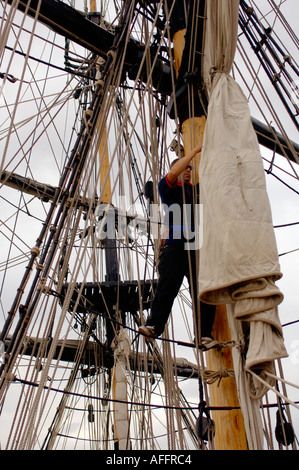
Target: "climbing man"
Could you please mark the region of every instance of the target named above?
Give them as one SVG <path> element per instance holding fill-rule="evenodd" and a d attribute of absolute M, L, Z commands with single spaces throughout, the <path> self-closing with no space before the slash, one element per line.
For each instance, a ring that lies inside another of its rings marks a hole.
<path fill-rule="evenodd" d="M 199 202 L 199 184 L 191 185 L 191 162 L 195 156 L 202 148 L 202 140 L 194 149 L 183 157 L 172 162 L 170 169 L 167 175 L 160 180 L 158 187 L 160 196 L 165 209 L 165 219 L 167 223 L 167 235 L 162 243 L 158 267 L 158 283 L 150 314 L 145 325 L 140 326 L 139 332 L 151 341 L 162 334 L 169 317 L 175 299 L 185 276 L 188 280 L 194 315 L 194 331 L 196 341 L 207 348 L 212 347 L 215 342 L 212 337 L 212 330 L 215 313 L 215 306 L 206 304 L 197 300 L 197 271 L 196 266 L 199 254 L 196 243 L 194 208 Z"/>

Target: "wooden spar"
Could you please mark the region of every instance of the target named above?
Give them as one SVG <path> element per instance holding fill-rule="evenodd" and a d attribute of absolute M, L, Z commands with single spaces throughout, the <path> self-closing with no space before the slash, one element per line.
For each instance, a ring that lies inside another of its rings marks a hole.
<path fill-rule="evenodd" d="M 180 67 L 181 65 L 184 48 L 185 38 L 186 28 L 179 30 L 174 34 L 173 39 L 173 43 L 174 49 L 173 47 L 174 59 L 174 66 L 176 74 L 176 76 L 178 76 Z"/>
<path fill-rule="evenodd" d="M 213 419 L 215 423 L 215 446 L 216 450 L 248 450 L 244 423 L 242 413 L 240 409 L 233 409 L 231 410 L 218 410 L 213 413 Z M 214 407 L 239 407 L 239 403 L 235 379 L 232 377 L 226 377 L 221 380 L 220 384 L 217 382 L 209 386 L 210 402 Z M 197 142 L 199 138 L 203 139 L 205 123 L 205 116 L 191 118 L 183 122 L 182 126 L 182 130 L 185 152 L 189 152 Z M 207 369 L 215 371 L 220 369 L 227 370 L 233 370 L 233 362 L 231 348 L 226 347 L 221 352 L 214 348 L 206 352 Z M 230 342 L 231 340 L 225 304 L 217 306 L 213 331 L 213 335 L 216 340 L 223 342 Z M 200 154 L 196 154 L 196 163 L 193 166 L 196 170 L 192 177 L 194 181 L 198 182 L 198 169 L 200 162 Z"/>
<path fill-rule="evenodd" d="M 107 138 L 107 133 L 105 124 L 103 122 L 103 115 L 101 115 L 100 129 L 103 127 L 103 131 L 99 146 L 99 155 L 101 168 L 100 173 L 101 202 L 105 203 L 109 203 L 111 199 L 111 182 L 109 172 L 109 158 Z"/>
<path fill-rule="evenodd" d="M 242 413 L 240 409 L 224 410 L 219 409 L 213 413 L 213 419 L 215 422 L 215 447 L 219 450 L 248 450 L 246 435 Z M 220 383 L 216 382 L 209 386 L 210 400 L 211 404 L 216 407 L 240 407 L 239 402 L 235 378 L 230 376 L 222 379 Z M 216 371 L 220 369 L 227 370 L 234 370 L 232 354 L 230 347 L 226 347 L 221 350 L 213 349 L 206 353 L 207 368 Z M 214 338 L 222 342 L 229 342 L 231 339 L 227 316 L 226 305 L 217 305 L 213 333 Z"/>
<path fill-rule="evenodd" d="M 220 411 L 218 410 L 213 413 L 213 419 L 215 423 L 215 437 L 214 444 L 216 450 L 248 450 L 243 418 L 241 410 Z M 220 407 L 238 407 L 239 403 L 235 379 L 231 377 L 225 377 L 219 383 L 215 383 L 209 386 L 210 400 L 210 405 Z M 205 124 L 205 116 L 194 116 L 181 123 L 181 128 L 185 153 L 188 153 L 196 144 L 201 137 L 203 139 Z M 229 370 L 233 368 L 233 362 L 231 348 L 228 347 L 219 352 L 216 348 L 206 352 L 207 369 L 218 371 L 220 368 Z M 215 339 L 219 341 L 229 342 L 231 340 L 225 304 L 216 307 L 216 312 L 213 333 Z M 175 68 L 177 75 L 181 64 L 184 47 L 186 29 L 176 31 L 173 37 Z M 200 161 L 200 154 L 197 154 L 195 163 L 192 167 L 198 169 Z M 192 182 L 198 182 L 198 176 L 196 173 L 192 175 Z"/>
<path fill-rule="evenodd" d="M 92 12 L 96 12 L 97 10 L 97 4 L 96 0 L 90 0 L 90 11 Z"/>
<path fill-rule="evenodd" d="M 183 122 L 181 126 L 183 138 L 184 149 L 186 154 L 193 149 L 196 144 L 198 143 L 199 139 L 203 139 L 206 119 L 205 116 L 196 116 Z M 192 166 L 193 170 L 192 171 L 192 183 L 194 184 L 198 182 L 198 171 L 200 160 L 201 152 L 195 155 L 195 160 Z"/>

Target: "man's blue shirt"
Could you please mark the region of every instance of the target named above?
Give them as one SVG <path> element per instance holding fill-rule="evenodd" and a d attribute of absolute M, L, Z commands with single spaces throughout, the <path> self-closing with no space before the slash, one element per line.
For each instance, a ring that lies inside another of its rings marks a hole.
<path fill-rule="evenodd" d="M 161 200 L 164 206 L 165 215 L 164 222 L 167 231 L 162 238 L 166 238 L 166 244 L 172 243 L 179 244 L 185 243 L 188 241 L 193 243 L 195 238 L 194 233 L 194 210 L 197 210 L 196 204 L 199 204 L 199 186 L 197 183 L 194 187 L 191 183 L 183 184 L 178 180 L 172 185 L 169 183 L 167 175 L 160 180 L 158 187 Z"/>

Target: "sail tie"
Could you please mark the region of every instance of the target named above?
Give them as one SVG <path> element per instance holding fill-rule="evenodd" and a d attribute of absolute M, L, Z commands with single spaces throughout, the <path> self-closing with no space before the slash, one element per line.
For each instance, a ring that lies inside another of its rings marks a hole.
<path fill-rule="evenodd" d="M 213 77 L 217 74 L 219 73 L 223 74 L 228 73 L 224 71 L 226 70 L 221 70 L 216 68 L 218 67 L 214 66 L 212 68 L 211 66 L 209 73 L 211 77 Z"/>

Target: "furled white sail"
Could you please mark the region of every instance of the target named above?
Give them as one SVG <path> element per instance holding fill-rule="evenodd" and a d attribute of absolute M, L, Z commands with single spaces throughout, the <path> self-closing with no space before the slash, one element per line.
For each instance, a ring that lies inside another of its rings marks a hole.
<path fill-rule="evenodd" d="M 248 328 L 243 330 L 250 335 L 245 366 L 248 371 L 257 371 L 273 370 L 273 360 L 287 356 L 277 307 L 284 297 L 275 283 L 281 275 L 269 201 L 266 189 L 264 171 L 258 143 L 252 124 L 247 101 L 240 87 L 229 74 L 232 66 L 237 36 L 239 0 L 207 0 L 207 18 L 204 57 L 204 78 L 209 96 L 209 106 L 199 173 L 201 193 L 201 202 L 203 206 L 203 241 L 200 256 L 199 291 L 200 299 L 208 303 L 217 304 L 229 304 L 233 307 L 235 319 L 243 322 Z M 251 394 L 258 399 L 267 389 L 251 382 Z"/>
<path fill-rule="evenodd" d="M 130 351 L 130 341 L 124 329 L 121 328 L 113 344 L 115 349 L 114 354 L 115 363 L 113 369 L 112 379 L 113 383 L 113 396 L 115 401 L 114 406 L 114 438 L 118 445 L 118 450 L 127 450 L 129 445 L 130 439 L 129 430 L 128 409 L 127 402 L 128 398 L 127 393 L 127 370 L 126 366 Z"/>

